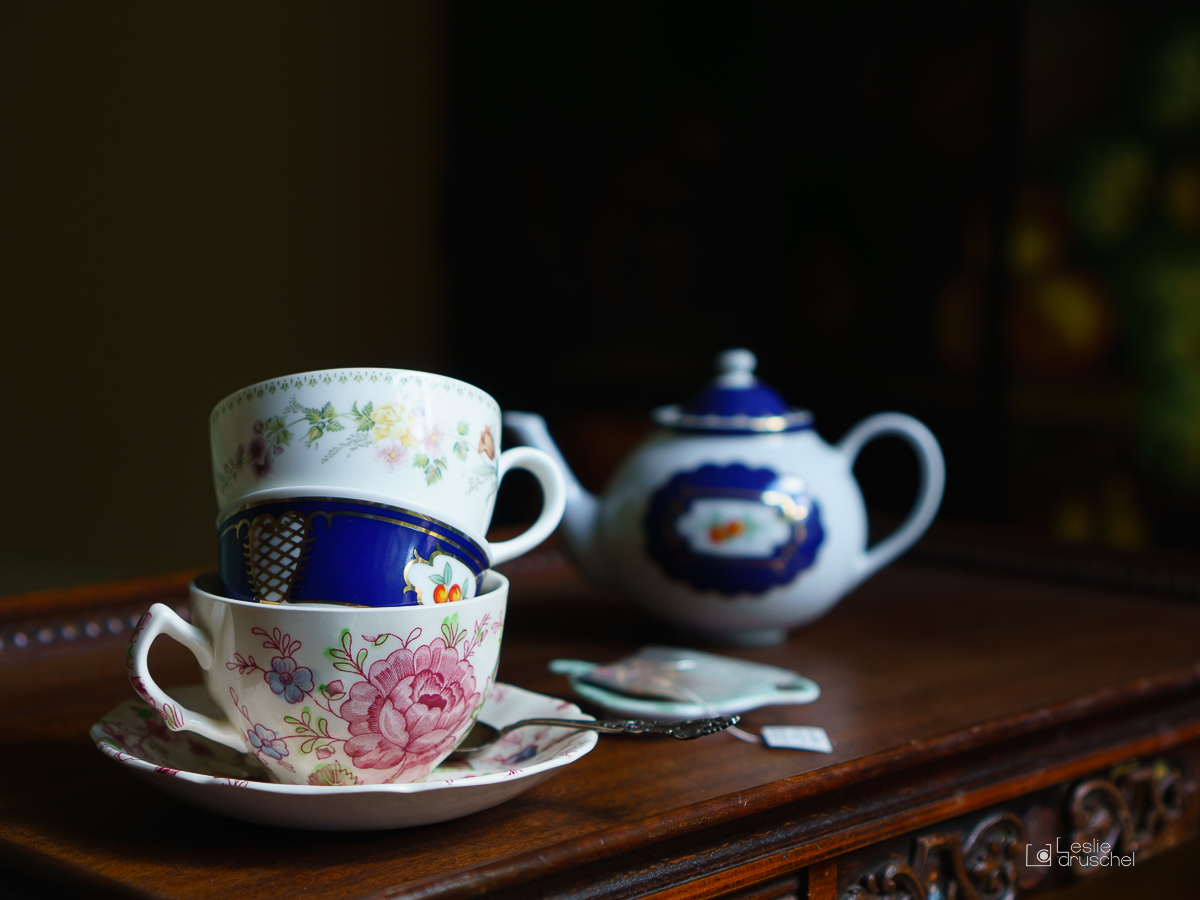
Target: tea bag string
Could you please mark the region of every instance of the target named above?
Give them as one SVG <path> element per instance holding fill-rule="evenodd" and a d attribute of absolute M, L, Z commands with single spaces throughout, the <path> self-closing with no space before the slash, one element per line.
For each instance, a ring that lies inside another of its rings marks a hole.
<path fill-rule="evenodd" d="M 714 718 L 720 715 L 712 705 L 687 685 L 680 683 L 676 683 L 675 687 L 703 708 L 708 717 Z M 763 743 L 762 737 L 743 730 L 732 724 L 725 731 L 740 740 L 750 743 L 759 744 Z"/>

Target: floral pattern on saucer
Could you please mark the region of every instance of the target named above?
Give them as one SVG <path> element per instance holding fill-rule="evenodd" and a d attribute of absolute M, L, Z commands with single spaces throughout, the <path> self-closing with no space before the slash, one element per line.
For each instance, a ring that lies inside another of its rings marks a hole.
<path fill-rule="evenodd" d="M 142 700 L 130 698 L 93 725 L 90 734 L 99 749 L 158 788 L 194 805 L 247 821 L 293 828 L 324 830 L 367 830 L 412 826 L 444 821 L 490 808 L 541 782 L 555 771 L 587 754 L 597 743 L 596 733 L 535 726 L 508 733 L 488 753 L 466 760 L 446 760 L 420 782 L 377 785 L 357 785 L 352 770 L 335 760 L 314 770 L 306 785 L 272 783 L 257 760 L 192 733 L 170 731 L 159 715 Z M 497 727 L 525 718 L 546 717 L 586 718 L 574 704 L 497 682 L 479 718 Z M 212 715 L 217 711 L 199 684 L 172 690 L 172 696 L 188 707 Z"/>
<path fill-rule="evenodd" d="M 268 775 L 254 758 L 193 733 L 168 730 L 161 715 L 141 698 L 130 700 L 115 709 L 92 727 L 91 736 L 101 750 L 121 762 L 152 761 L 156 772 L 173 775 L 182 771 L 207 773 L 214 777 L 243 781 L 250 780 L 269 780 Z M 215 709 L 203 694 L 203 687 L 196 686 L 185 690 L 202 695 L 196 702 L 207 711 Z"/>

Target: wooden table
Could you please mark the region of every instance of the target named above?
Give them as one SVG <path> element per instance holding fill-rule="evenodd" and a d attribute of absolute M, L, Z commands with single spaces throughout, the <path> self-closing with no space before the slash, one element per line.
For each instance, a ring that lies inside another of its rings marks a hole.
<path fill-rule="evenodd" d="M 282 898 L 571 897 L 739 898 L 995 898 L 1031 895 L 1078 880 L 1082 866 L 1026 866 L 1026 846 L 1100 838 L 1137 862 L 1196 833 L 1200 817 L 1200 606 L 1190 601 L 1057 584 L 934 565 L 894 565 L 781 647 L 739 651 L 735 655 L 794 668 L 819 682 L 824 694 L 814 705 L 756 710 L 742 724 L 818 724 L 829 730 L 833 755 L 766 749 L 723 734 L 694 741 L 602 737 L 594 752 L 509 803 L 464 820 L 396 832 L 314 833 L 253 826 L 192 809 L 156 792 L 98 753 L 85 735 L 90 724 L 129 694 L 121 654 L 132 616 L 155 599 L 183 604 L 185 576 L 0 600 L 0 683 L 5 701 L 0 713 L 0 890 L 24 898 L 57 884 L 74 896 Z M 534 557 L 516 572 L 499 678 L 534 690 L 569 697 L 566 681 L 546 671 L 551 657 L 611 660 L 645 643 L 673 641 L 666 629 L 614 598 L 589 590 L 561 565 Z M 199 681 L 196 663 L 172 641 L 159 641 L 151 664 L 165 685 Z"/>

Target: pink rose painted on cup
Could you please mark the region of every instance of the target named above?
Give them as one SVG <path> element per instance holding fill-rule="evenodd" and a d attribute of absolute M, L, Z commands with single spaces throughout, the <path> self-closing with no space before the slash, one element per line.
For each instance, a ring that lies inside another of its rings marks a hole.
<path fill-rule="evenodd" d="M 344 749 L 356 768 L 381 769 L 399 768 L 392 777 L 418 769 L 420 778 L 433 768 L 439 757 L 453 746 L 457 738 L 469 723 L 471 711 L 479 700 L 471 665 L 440 637 L 414 650 L 400 649 L 371 665 L 366 680 L 355 683 L 349 690 L 349 697 L 341 706 L 338 714 L 348 725 L 351 738 L 345 742 Z"/>

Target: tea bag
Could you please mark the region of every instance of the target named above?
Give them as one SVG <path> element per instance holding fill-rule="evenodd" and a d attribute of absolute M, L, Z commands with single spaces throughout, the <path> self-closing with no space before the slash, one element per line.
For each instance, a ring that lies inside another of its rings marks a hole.
<path fill-rule="evenodd" d="M 833 753 L 832 744 L 825 729 L 815 726 L 764 725 L 761 729 L 761 740 L 768 746 L 774 748 L 797 749 L 825 753 Z"/>
<path fill-rule="evenodd" d="M 709 706 L 740 698 L 785 691 L 806 691 L 811 682 L 794 672 L 781 668 L 687 649 L 661 646 L 647 646 L 634 654 L 606 665 L 593 666 L 585 673 L 579 675 L 580 680 L 619 693 L 645 698 L 698 703 Z"/>
<path fill-rule="evenodd" d="M 605 665 L 575 660 L 553 660 L 550 670 L 570 676 L 575 692 L 605 707 L 625 714 L 674 719 L 735 714 L 766 705 L 813 702 L 820 694 L 817 684 L 793 671 L 773 666 L 682 648 L 650 645 L 629 656 Z M 770 746 L 832 752 L 823 729 L 788 726 L 766 726 L 763 739 L 734 727 L 729 731 L 741 739 Z"/>

